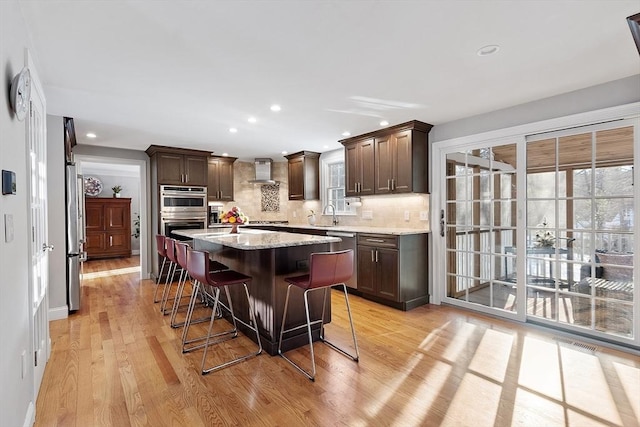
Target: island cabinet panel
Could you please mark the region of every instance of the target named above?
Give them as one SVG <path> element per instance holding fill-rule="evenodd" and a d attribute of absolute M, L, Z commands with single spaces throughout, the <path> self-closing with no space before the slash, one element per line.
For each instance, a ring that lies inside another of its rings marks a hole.
<path fill-rule="evenodd" d="M 358 277 L 357 292 L 366 298 L 403 310 L 408 310 L 428 302 L 427 258 L 427 234 L 421 234 L 396 236 L 359 233 L 358 238 L 357 259 Z"/>
<path fill-rule="evenodd" d="M 126 257 L 131 256 L 131 231 L 130 198 L 87 198 L 85 202 L 86 240 L 85 247 L 88 259 L 115 257 Z"/>
<path fill-rule="evenodd" d="M 151 159 L 152 182 L 157 185 L 184 185 L 207 186 L 208 172 L 208 164 L 207 160 L 211 153 L 204 151 L 183 149 L 151 145 L 146 151 Z"/>
<path fill-rule="evenodd" d="M 207 191 L 208 201 L 234 201 L 234 187 L 233 183 L 234 175 L 234 163 L 237 158 L 229 157 L 211 157 L 208 161 L 208 182 Z"/>
<path fill-rule="evenodd" d="M 345 156 L 347 187 L 346 191 L 348 196 L 354 196 L 376 194 L 422 193 L 428 192 L 428 133 L 432 126 L 426 123 L 416 121 L 412 121 L 384 129 L 340 141 L 345 148 Z M 371 170 L 367 169 L 372 165 Z"/>
<path fill-rule="evenodd" d="M 305 151 L 300 152 L 285 156 L 288 160 L 288 178 L 289 200 L 315 200 L 319 199 L 319 161 L 320 153 Z"/>
<path fill-rule="evenodd" d="M 357 196 L 374 194 L 375 177 L 374 168 L 374 138 L 367 139 L 353 142 L 345 145 L 345 160 L 346 196 Z"/>

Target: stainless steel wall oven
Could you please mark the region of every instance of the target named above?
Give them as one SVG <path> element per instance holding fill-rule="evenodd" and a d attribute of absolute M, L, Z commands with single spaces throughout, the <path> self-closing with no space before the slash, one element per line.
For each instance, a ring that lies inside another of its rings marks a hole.
<path fill-rule="evenodd" d="M 160 188 L 160 211 L 161 233 L 166 236 L 185 241 L 190 239 L 173 233 L 178 230 L 193 229 L 203 229 L 207 228 L 208 218 L 207 193 L 207 187 L 202 187 L 180 186 L 162 185 Z"/>
<path fill-rule="evenodd" d="M 190 212 L 207 213 L 207 187 L 178 186 L 162 185 L 160 188 L 160 213 L 165 213 L 178 212 L 183 213 Z"/>

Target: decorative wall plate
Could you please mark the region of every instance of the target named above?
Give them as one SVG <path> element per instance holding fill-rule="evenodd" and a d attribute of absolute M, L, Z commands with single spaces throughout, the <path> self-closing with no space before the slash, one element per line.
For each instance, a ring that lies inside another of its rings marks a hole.
<path fill-rule="evenodd" d="M 97 196 L 102 192 L 103 188 L 102 182 L 97 178 L 88 176 L 84 178 L 84 190 L 86 195 L 91 196 Z"/>

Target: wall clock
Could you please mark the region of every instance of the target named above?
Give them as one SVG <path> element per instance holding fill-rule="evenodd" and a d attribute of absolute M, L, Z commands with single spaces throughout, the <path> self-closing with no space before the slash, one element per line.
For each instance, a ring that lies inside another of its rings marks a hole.
<path fill-rule="evenodd" d="M 29 69 L 25 66 L 13 79 L 11 84 L 10 97 L 11 104 L 16 116 L 20 121 L 24 120 L 29 109 L 29 104 L 31 93 L 31 78 Z"/>
<path fill-rule="evenodd" d="M 97 196 L 102 192 L 103 188 L 102 182 L 97 178 L 89 176 L 84 178 L 84 186 L 85 194 L 89 196 Z"/>

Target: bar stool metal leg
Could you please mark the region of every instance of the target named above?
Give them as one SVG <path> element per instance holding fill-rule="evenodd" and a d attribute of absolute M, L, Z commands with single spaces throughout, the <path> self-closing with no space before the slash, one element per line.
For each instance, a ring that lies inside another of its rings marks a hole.
<path fill-rule="evenodd" d="M 162 275 L 167 259 L 168 258 L 164 257 L 163 258 L 160 270 L 157 278 L 156 279 L 155 287 L 154 291 L 153 300 L 154 303 L 158 303 L 161 299 L 157 299 L 157 295 Z"/>

